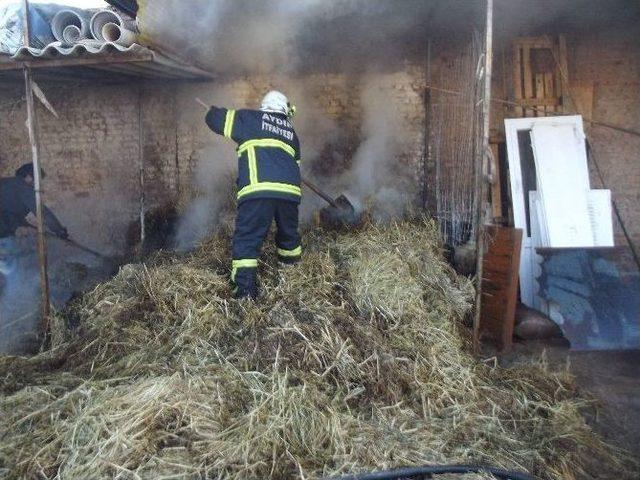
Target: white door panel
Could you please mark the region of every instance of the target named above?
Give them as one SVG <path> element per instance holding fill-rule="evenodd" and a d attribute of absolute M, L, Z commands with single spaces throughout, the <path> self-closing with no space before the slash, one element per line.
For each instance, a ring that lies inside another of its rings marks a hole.
<path fill-rule="evenodd" d="M 559 248 L 582 247 L 595 247 L 588 205 L 590 186 L 583 132 L 575 125 L 533 125 L 531 132 L 532 145 L 535 159 L 539 198 L 542 204 L 544 228 L 548 237 L 548 247 Z"/>

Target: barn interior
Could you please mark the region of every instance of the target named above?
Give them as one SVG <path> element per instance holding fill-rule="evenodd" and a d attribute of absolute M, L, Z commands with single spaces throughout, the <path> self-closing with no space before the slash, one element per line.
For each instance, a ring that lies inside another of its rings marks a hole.
<path fill-rule="evenodd" d="M 477 253 L 490 226 L 522 228 L 522 244 L 532 237 L 529 198 L 525 225 L 519 225 L 505 120 L 580 117 L 589 147 L 588 173 L 592 188 L 610 190 L 612 247 L 584 250 L 594 264 L 615 268 L 615 282 L 607 286 L 625 297 L 605 304 L 608 326 L 575 313 L 575 323 L 565 312 L 561 338 L 539 339 L 536 333 L 513 341 L 513 325 L 495 324 L 500 342 L 480 341 L 475 354 L 484 362 L 492 358 L 506 368 L 534 361 L 548 362 L 555 370 L 570 362 L 577 388 L 598 405 L 599 413 L 584 414 L 590 431 L 637 458 L 640 435 L 638 388 L 640 332 L 640 277 L 636 244 L 640 241 L 640 88 L 640 4 L 633 0 L 590 0 L 316 1 L 168 1 L 153 8 L 148 0 L 116 0 L 102 6 L 137 19 L 135 44 L 103 49 L 41 49 L 0 55 L 0 177 L 12 177 L 16 168 L 33 160 L 25 87 L 25 66 L 50 106 L 34 101 L 44 203 L 56 213 L 77 245 L 47 236 L 50 299 L 57 318 L 131 265 L 154 264 L 165 254 L 182 258 L 233 226 L 236 161 L 235 144 L 213 134 L 204 123 L 205 109 L 198 103 L 237 108 L 257 108 L 264 93 L 275 88 L 285 92 L 298 109 L 293 122 L 302 144 L 302 174 L 334 197 L 342 193 L 375 225 L 386 227 L 423 214 L 437 223 L 443 254 L 461 276 L 472 278 L 491 252 Z M 17 237 L 23 251 L 20 275 L 3 282 L 0 349 L 11 362 L 0 363 L 5 378 L 2 408 L 8 408 L 26 388 L 8 380 L 22 362 L 51 352 L 52 338 L 42 341 L 41 268 L 35 227 L 19 229 Z M 563 455 L 541 466 L 514 458 L 457 454 L 433 457 L 435 463 L 500 459 L 501 467 L 524 470 L 543 478 L 594 478 L 592 465 L 563 463 Z M 271 471 L 271 478 L 321 478 L 354 472 L 335 460 L 332 468 L 290 459 L 293 470 Z M 60 464 L 46 466 L 39 477 L 37 465 L 15 467 L 9 458 L 13 451 L 0 445 L 0 472 L 14 478 L 53 478 Z M 321 229 L 319 213 L 326 201 L 305 189 L 299 216 L 306 232 Z M 105 478 L 152 478 L 141 462 L 105 465 Z M 639 469 L 632 461 L 615 459 L 596 478 L 634 478 Z M 553 248 L 536 252 L 544 261 L 540 285 L 551 277 L 545 267 L 577 253 Z M 232 478 L 258 477 L 263 471 L 256 465 L 244 470 L 227 465 L 211 472 Z M 425 458 L 409 454 L 394 460 L 388 451 L 380 452 L 380 466 L 391 467 Z M 509 303 L 524 300 L 517 262 Z M 521 160 L 532 151 L 529 132 L 519 139 Z M 66 317 L 64 342 L 77 327 L 75 314 Z M 467 330 L 479 340 L 481 309 L 474 298 L 479 315 Z M 614 294 L 596 284 L 593 273 L 588 288 Z M 375 469 L 361 457 L 352 467 Z M 209 478 L 200 465 L 191 478 Z M 157 445 L 135 455 L 147 458 Z M 570 448 L 587 449 L 586 439 Z M 79 467 L 68 478 L 83 477 Z"/>

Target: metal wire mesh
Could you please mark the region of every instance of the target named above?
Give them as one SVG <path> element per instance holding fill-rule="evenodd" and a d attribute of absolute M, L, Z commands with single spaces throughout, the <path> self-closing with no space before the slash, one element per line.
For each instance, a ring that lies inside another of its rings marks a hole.
<path fill-rule="evenodd" d="M 474 165 L 476 156 L 480 109 L 479 104 L 481 71 L 479 66 L 481 62 L 482 50 L 478 35 L 474 34 L 466 48 L 458 55 L 450 59 L 434 79 L 434 83 L 463 94 L 454 95 L 441 91 L 434 90 L 432 95 L 431 112 L 432 125 L 430 142 L 433 161 L 436 169 L 436 202 L 437 214 L 445 241 L 449 245 L 458 245 L 468 242 L 474 230 L 475 204 L 474 188 L 475 176 Z"/>

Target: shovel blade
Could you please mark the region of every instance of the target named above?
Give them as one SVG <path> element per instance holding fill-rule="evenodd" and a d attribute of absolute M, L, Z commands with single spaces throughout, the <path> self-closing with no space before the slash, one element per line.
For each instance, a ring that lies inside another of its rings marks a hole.
<path fill-rule="evenodd" d="M 335 228 L 350 227 L 357 227 L 361 222 L 362 218 L 356 211 L 353 205 L 344 194 L 334 199 L 335 206 L 329 206 L 320 210 L 320 220 L 323 225 Z"/>

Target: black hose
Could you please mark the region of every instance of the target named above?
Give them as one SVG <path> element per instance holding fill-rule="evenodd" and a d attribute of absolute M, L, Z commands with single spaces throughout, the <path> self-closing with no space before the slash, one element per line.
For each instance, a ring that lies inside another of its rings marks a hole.
<path fill-rule="evenodd" d="M 467 465 L 451 465 L 447 466 L 432 466 L 412 467 L 393 470 L 375 472 L 335 477 L 326 480 L 397 480 L 415 478 L 419 477 L 426 478 L 432 478 L 432 475 L 449 474 L 489 473 L 501 480 L 535 480 L 534 477 L 522 472 L 512 472 L 492 467 Z"/>

